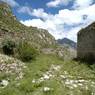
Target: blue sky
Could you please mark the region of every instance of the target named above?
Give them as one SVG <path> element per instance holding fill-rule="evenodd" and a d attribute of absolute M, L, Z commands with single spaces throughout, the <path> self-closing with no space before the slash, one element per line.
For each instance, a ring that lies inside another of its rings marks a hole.
<path fill-rule="evenodd" d="M 45 29 L 49 31 L 50 35 L 51 34 L 57 39 L 66 37 L 74 41 L 77 41 L 77 33 L 80 29 L 85 27 L 95 21 L 95 0 L 0 0 L 1 1 L 3 1 L 9 4 L 12 8 L 14 15 L 16 15 L 17 19 L 23 24 L 27 26 L 32 26 Z"/>

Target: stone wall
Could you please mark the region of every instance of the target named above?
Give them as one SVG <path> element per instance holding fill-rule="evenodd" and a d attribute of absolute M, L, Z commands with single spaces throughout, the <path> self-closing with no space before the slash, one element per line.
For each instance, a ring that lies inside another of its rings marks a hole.
<path fill-rule="evenodd" d="M 93 23 L 93 24 L 84 29 L 83 28 L 80 32 L 79 30 L 78 36 L 78 40 L 77 49 L 77 57 L 83 59 L 84 59 L 84 58 L 88 60 L 89 59 L 94 59 L 95 61 L 95 23 Z"/>

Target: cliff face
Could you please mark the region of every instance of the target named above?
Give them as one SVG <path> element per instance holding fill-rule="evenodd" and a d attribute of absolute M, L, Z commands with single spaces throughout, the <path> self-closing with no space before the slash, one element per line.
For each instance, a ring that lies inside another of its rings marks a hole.
<path fill-rule="evenodd" d="M 56 42 L 53 36 L 49 34 L 47 30 L 41 29 L 39 29 L 35 27 L 27 27 L 20 23 L 12 13 L 10 6 L 7 5 L 7 4 L 0 2 L 0 39 L 8 38 L 13 39 L 17 42 L 17 41 L 21 40 L 25 40 L 32 44 L 34 46 L 38 48 L 42 48 L 46 46 L 48 47 L 54 45 L 55 45 Z"/>
<path fill-rule="evenodd" d="M 83 28 L 80 32 L 79 30 L 78 37 L 78 41 L 77 52 L 78 50 L 77 54 L 79 58 L 93 59 L 95 60 L 95 22 L 93 23 L 84 29 Z"/>

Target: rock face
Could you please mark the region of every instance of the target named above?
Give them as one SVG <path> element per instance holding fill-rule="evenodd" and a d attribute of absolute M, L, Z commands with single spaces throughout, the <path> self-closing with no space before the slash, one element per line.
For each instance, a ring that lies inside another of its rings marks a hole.
<path fill-rule="evenodd" d="M 83 28 L 80 32 L 79 30 L 78 37 L 77 53 L 77 57 L 83 59 L 90 60 L 88 59 L 93 60 L 91 59 L 95 60 L 95 22 L 93 23 L 84 29 Z"/>

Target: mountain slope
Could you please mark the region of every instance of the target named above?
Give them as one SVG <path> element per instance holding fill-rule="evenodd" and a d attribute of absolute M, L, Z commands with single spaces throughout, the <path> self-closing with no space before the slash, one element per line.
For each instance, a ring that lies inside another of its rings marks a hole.
<path fill-rule="evenodd" d="M 34 46 L 38 48 L 46 47 L 47 45 L 47 47 L 55 45 L 56 42 L 55 41 L 54 37 L 49 34 L 47 30 L 41 29 L 39 29 L 35 27 L 27 27 L 20 23 L 12 13 L 10 6 L 7 5 L 7 4 L 0 2 L 0 38 L 6 38 L 15 39 L 13 40 L 18 41 L 22 39 L 23 40 L 25 40 L 32 44 Z"/>
<path fill-rule="evenodd" d="M 70 47 L 76 49 L 77 45 L 75 42 L 67 38 L 63 38 L 65 39 L 58 39 L 57 42 L 61 45 L 65 45 Z"/>

